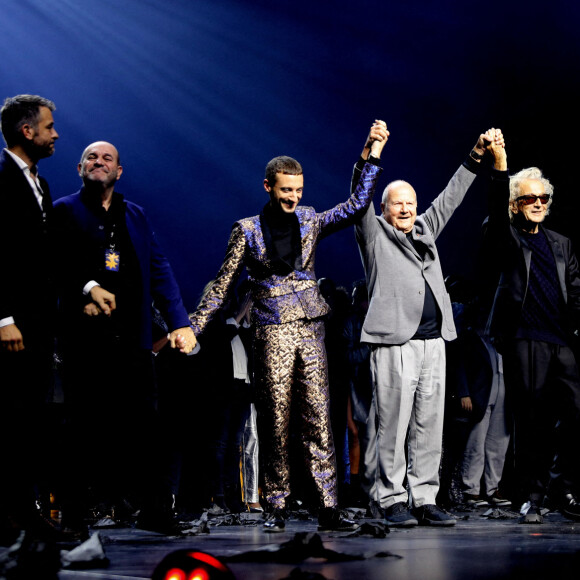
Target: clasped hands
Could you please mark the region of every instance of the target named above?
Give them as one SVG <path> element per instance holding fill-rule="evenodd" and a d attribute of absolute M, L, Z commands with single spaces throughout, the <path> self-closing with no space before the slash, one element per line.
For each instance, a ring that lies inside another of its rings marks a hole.
<path fill-rule="evenodd" d="M 100 286 L 94 286 L 89 293 L 92 301 L 84 306 L 84 314 L 88 316 L 98 316 L 103 314 L 109 317 L 116 308 L 116 299 L 114 294 L 106 290 Z M 188 326 L 179 328 L 174 330 L 168 334 L 167 338 L 170 344 L 171 348 L 177 348 L 181 353 L 188 354 L 195 348 L 197 342 L 192 328 Z"/>

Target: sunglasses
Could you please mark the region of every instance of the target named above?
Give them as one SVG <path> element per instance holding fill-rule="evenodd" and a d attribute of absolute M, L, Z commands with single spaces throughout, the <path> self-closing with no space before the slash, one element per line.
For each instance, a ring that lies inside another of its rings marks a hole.
<path fill-rule="evenodd" d="M 549 201 L 551 196 L 548 194 L 537 195 L 531 194 L 527 194 L 529 195 L 524 195 L 516 198 L 516 201 L 524 204 L 525 205 L 530 205 L 535 204 L 538 198 L 542 204 L 547 204 Z"/>

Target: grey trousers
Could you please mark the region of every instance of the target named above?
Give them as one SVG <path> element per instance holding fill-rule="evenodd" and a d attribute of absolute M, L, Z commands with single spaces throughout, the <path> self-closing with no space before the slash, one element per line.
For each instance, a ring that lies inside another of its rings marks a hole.
<path fill-rule="evenodd" d="M 441 454 L 445 391 L 445 346 L 443 338 L 424 340 L 411 340 L 402 345 L 375 346 L 371 355 L 371 370 L 375 392 L 377 416 L 377 433 L 378 465 L 377 494 L 382 508 L 387 508 L 395 503 L 411 501 L 414 507 L 435 503 L 435 498 L 439 488 L 439 469 Z M 405 484 L 405 476 L 410 493 L 410 499 Z"/>
<path fill-rule="evenodd" d="M 359 423 L 359 438 L 361 454 L 361 486 L 366 493 L 370 500 L 379 501 L 377 490 L 378 468 L 378 455 L 376 425 L 377 425 L 376 406 L 373 398 L 369 411 L 366 423 L 363 424 Z"/>
<path fill-rule="evenodd" d="M 484 416 L 481 421 L 475 424 L 469 435 L 465 449 L 462 467 L 462 484 L 465 492 L 474 495 L 479 495 L 481 478 L 484 477 L 485 490 L 488 497 L 496 492 L 501 478 L 510 437 L 509 426 L 505 411 L 505 388 L 502 371 L 498 375 L 498 384 L 497 395 L 488 405 Z"/>

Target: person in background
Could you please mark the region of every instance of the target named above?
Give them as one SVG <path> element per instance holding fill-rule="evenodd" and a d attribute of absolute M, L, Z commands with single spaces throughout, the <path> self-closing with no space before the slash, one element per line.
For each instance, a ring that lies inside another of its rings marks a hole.
<path fill-rule="evenodd" d="M 37 95 L 22 94 L 5 99 L 0 114 L 1 127 L 6 146 L 0 153 L 0 204 L 2 208 L 2 223 L 0 229 L 0 240 L 8 258 L 0 285 L 0 369 L 2 385 L 2 401 L 0 405 L 0 439 L 3 443 L 3 474 L 0 485 L 0 543 L 11 544 L 22 528 L 35 535 L 52 535 L 50 526 L 42 520 L 36 507 L 38 485 L 43 477 L 47 433 L 44 427 L 45 405 L 53 380 L 52 373 L 56 311 L 57 307 L 54 274 L 56 247 L 53 242 L 52 201 L 48 184 L 38 173 L 38 161 L 53 155 L 58 137 L 53 116 L 56 107 L 52 101 Z"/>
<path fill-rule="evenodd" d="M 359 280 L 353 284 L 352 299 L 352 312 L 345 321 L 342 332 L 345 348 L 345 354 L 350 382 L 350 392 L 348 404 L 348 415 L 350 466 L 350 505 L 357 505 L 363 501 L 371 512 L 376 511 L 376 473 L 377 467 L 375 409 L 373 400 L 372 383 L 370 368 L 371 345 L 361 342 L 362 327 L 368 308 L 368 293 L 365 280 Z"/>

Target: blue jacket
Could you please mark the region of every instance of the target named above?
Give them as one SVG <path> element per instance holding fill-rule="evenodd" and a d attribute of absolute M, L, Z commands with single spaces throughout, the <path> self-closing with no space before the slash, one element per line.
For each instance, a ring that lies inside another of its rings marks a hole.
<path fill-rule="evenodd" d="M 83 307 L 87 300 L 82 291 L 87 282 L 94 280 L 99 283 L 99 271 L 94 270 L 95 259 L 87 259 L 96 252 L 101 252 L 104 245 L 105 232 L 98 214 L 91 205 L 91 201 L 86 191 L 82 189 L 76 193 L 57 200 L 54 204 L 54 220 L 59 236 L 59 253 L 63 262 L 62 274 L 60 278 L 60 297 L 65 326 L 81 316 Z M 189 319 L 181 298 L 181 294 L 170 265 L 160 248 L 143 208 L 123 198 L 115 192 L 125 205 L 125 216 L 128 233 L 135 251 L 141 274 L 142 292 L 136 299 L 140 300 L 140 348 L 152 349 L 152 305 L 154 304 L 162 314 L 170 330 L 189 326 Z"/>

